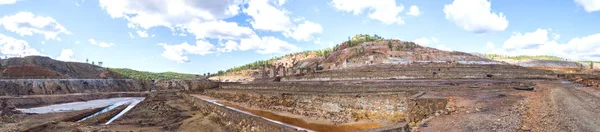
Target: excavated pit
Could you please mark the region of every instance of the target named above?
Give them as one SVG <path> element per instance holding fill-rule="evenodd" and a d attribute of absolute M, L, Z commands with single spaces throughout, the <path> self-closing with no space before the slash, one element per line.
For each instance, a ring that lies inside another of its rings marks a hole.
<path fill-rule="evenodd" d="M 513 111 L 525 97 L 526 92 L 512 89 L 517 86 L 522 86 L 531 82 L 542 83 L 556 76 L 549 72 L 532 70 L 513 66 L 491 65 L 458 65 L 456 66 L 434 66 L 416 67 L 370 66 L 358 68 L 351 71 L 335 70 L 295 77 L 283 77 L 281 82 L 269 82 L 263 81 L 239 83 L 216 83 L 194 80 L 160 80 L 152 92 L 144 81 L 122 81 L 128 83 L 133 82 L 134 88 L 120 88 L 130 86 L 119 84 L 122 82 L 99 81 L 103 90 L 86 90 L 72 91 L 78 83 L 65 83 L 69 81 L 56 81 L 62 85 L 56 92 L 54 85 L 39 85 L 35 82 L 30 86 L 28 80 L 17 80 L 3 81 L 11 86 L 17 84 L 27 89 L 39 89 L 32 92 L 48 95 L 29 95 L 16 97 L 9 94 L 28 94 L 27 90 L 14 90 L 4 93 L 11 96 L 0 96 L 0 101 L 9 104 L 15 108 L 27 108 L 79 101 L 120 97 L 147 97 L 135 106 L 118 105 L 104 112 L 98 112 L 98 109 L 89 109 L 70 112 L 42 114 L 29 114 L 16 113 L 10 116 L 3 116 L 0 131 L 23 130 L 58 131 L 371 131 L 396 131 L 429 130 L 438 131 L 450 127 L 448 122 L 459 118 L 472 119 L 493 119 L 500 118 L 507 121 L 517 120 L 516 115 L 504 114 L 508 111 Z M 470 122 L 462 122 L 465 126 L 474 125 Z M 36 118 L 44 121 L 32 122 Z M 483 121 L 482 126 L 490 125 Z M 43 119 L 43 117 L 61 117 Z M 71 115 L 77 115 L 77 120 Z M 87 86 L 92 89 L 96 86 Z M 129 112 L 123 113 L 127 108 Z"/>

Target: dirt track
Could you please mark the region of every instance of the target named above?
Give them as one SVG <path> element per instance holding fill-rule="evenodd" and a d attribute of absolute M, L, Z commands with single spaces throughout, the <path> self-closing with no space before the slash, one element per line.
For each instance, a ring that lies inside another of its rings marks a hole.
<path fill-rule="evenodd" d="M 594 90 L 586 90 L 590 87 L 579 87 L 574 84 L 559 84 L 555 85 L 552 85 L 549 87 L 551 91 L 551 100 L 558 109 L 555 109 L 559 115 L 554 118 L 559 122 L 559 126 L 558 130 L 563 131 L 563 130 L 572 131 L 600 131 L 600 96 L 598 96 L 600 91 Z"/>

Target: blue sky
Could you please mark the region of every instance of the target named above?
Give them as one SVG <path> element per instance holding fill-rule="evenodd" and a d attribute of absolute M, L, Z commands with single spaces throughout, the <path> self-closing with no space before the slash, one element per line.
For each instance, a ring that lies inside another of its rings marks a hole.
<path fill-rule="evenodd" d="M 172 71 L 190 73 L 214 72 L 236 66 L 289 53 L 330 47 L 357 33 L 377 34 L 384 37 L 417 42 L 418 44 L 445 50 L 512 55 L 554 55 L 573 60 L 600 60 L 600 21 L 600 0 L 407 0 L 217 0 L 151 0 L 55 0 L 51 1 L 35 0 L 0 0 L 0 52 L 7 57 L 34 55 L 48 56 L 59 60 L 85 62 L 86 59 L 96 62 L 103 62 L 103 66 L 125 68 L 156 72 Z"/>

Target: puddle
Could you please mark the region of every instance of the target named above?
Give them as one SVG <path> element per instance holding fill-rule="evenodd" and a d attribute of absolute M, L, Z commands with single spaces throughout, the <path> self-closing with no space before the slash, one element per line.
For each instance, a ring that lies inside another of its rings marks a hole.
<path fill-rule="evenodd" d="M 22 109 L 16 109 L 24 113 L 29 113 L 42 114 L 60 112 L 74 111 L 88 109 L 107 107 L 106 109 L 111 110 L 107 108 L 113 108 L 119 106 L 113 106 L 116 104 L 124 104 L 129 103 L 133 104 L 133 102 L 138 102 L 138 103 L 144 99 L 144 97 L 123 97 L 119 98 L 116 98 L 102 99 L 85 101 L 57 104 L 46 106 L 32 108 Z M 104 111 L 106 110 L 101 110 Z"/>
<path fill-rule="evenodd" d="M 314 123 L 308 122 L 302 119 L 284 116 L 282 115 L 273 113 L 269 111 L 250 109 L 245 108 L 237 105 L 226 102 L 219 102 L 216 100 L 212 100 L 208 99 L 200 98 L 201 99 L 211 103 L 231 109 L 240 112 L 250 115 L 260 117 L 269 121 L 290 127 L 294 128 L 301 131 L 338 131 L 345 132 L 352 131 L 363 130 L 383 127 L 379 124 L 375 123 L 364 123 L 348 124 L 338 125 L 318 123 Z"/>
<path fill-rule="evenodd" d="M 129 103 L 129 104 L 125 109 L 115 116 L 111 118 L 108 122 L 104 123 L 107 125 L 111 123 L 115 120 L 117 119 L 126 113 L 130 110 L 135 106 L 140 103 L 143 99 L 141 100 L 135 100 Z"/>
<path fill-rule="evenodd" d="M 570 81 L 561 81 L 562 84 L 574 84 Z"/>

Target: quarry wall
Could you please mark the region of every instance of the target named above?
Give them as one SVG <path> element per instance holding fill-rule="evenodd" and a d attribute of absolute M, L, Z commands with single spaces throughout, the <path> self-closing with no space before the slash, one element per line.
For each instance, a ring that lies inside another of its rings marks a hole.
<path fill-rule="evenodd" d="M 117 79 L 116 79 L 0 79 L 0 96 L 9 96 L 32 95 L 51 95 L 58 94 L 81 93 L 119 92 L 140 92 L 154 90 L 197 90 L 205 88 L 210 88 L 218 86 L 218 84 L 205 80 L 195 80 L 191 79 L 187 80 L 175 79 L 169 79 L 155 80 L 154 85 L 152 80 Z"/>

